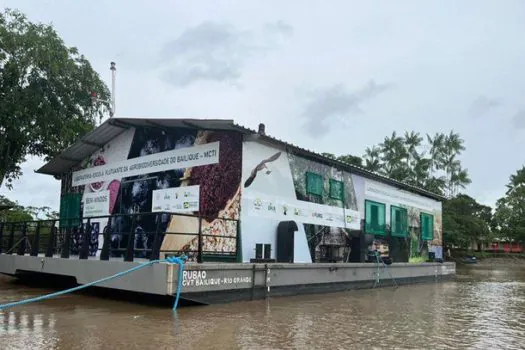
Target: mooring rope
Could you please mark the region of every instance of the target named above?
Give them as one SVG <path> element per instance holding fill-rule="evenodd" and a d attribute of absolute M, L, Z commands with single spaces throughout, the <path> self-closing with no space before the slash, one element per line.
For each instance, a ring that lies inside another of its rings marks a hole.
<path fill-rule="evenodd" d="M 180 294 L 182 287 L 182 278 L 184 266 L 184 262 L 188 257 L 182 256 L 180 257 L 171 257 L 164 259 L 150 261 L 139 265 L 132 268 L 115 274 L 92 282 L 61 291 L 45 295 L 0 305 L 0 311 L 5 309 L 53 298 L 80 290 L 105 282 L 122 277 L 123 276 L 151 265 L 158 263 L 167 263 L 179 265 L 178 283 L 175 301 L 173 305 L 173 310 L 177 309 Z"/>
<path fill-rule="evenodd" d="M 374 282 L 373 288 L 375 288 L 380 282 L 380 265 L 383 265 L 383 267 L 387 272 L 396 288 L 398 287 L 397 281 L 394 278 L 390 272 L 390 270 L 388 270 L 386 265 L 380 256 L 380 254 L 376 251 L 375 250 L 376 264 L 376 279 Z"/>

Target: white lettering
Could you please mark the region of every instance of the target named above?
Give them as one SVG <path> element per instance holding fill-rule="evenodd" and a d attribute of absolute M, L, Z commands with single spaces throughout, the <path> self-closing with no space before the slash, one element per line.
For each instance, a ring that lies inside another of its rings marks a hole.
<path fill-rule="evenodd" d="M 252 283 L 252 276 L 221 277 L 210 277 L 206 270 L 184 270 L 182 277 L 182 283 L 183 287 L 200 286 L 217 286 L 222 285 L 235 284 Z"/>

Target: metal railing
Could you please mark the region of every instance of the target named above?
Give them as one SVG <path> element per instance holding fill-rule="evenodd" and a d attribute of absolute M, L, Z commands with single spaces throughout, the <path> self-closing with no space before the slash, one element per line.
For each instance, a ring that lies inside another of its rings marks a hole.
<path fill-rule="evenodd" d="M 208 218 L 196 215 L 166 212 L 151 212 L 147 213 L 120 214 L 82 218 L 73 218 L 50 220 L 41 220 L 18 222 L 0 222 L 0 254 L 10 254 L 53 257 L 58 256 L 67 259 L 73 257 L 80 259 L 97 258 L 101 260 L 107 260 L 120 257 L 125 261 L 132 261 L 136 258 L 143 258 L 151 260 L 159 259 L 161 255 L 166 257 L 183 253 L 188 256 L 189 261 L 222 260 L 236 262 L 238 251 L 239 220 L 224 218 Z M 233 235 L 224 235 L 203 233 L 203 224 L 206 220 L 206 223 L 219 221 L 229 226 L 229 230 Z M 177 250 L 161 249 L 167 235 L 185 236 L 186 248 Z M 178 232 L 169 232 L 178 229 L 183 225 L 174 224 L 173 228 L 169 226 L 173 217 L 191 218 L 192 226 L 196 226 L 196 230 L 192 232 L 183 228 Z M 213 241 L 221 240 L 234 249 L 217 249 L 212 247 L 206 242 L 207 238 L 213 238 Z M 104 237 L 101 245 L 99 237 Z"/>

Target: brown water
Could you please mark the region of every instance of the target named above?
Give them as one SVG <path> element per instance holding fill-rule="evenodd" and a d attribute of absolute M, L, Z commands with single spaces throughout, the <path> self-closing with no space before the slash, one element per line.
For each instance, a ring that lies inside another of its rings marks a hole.
<path fill-rule="evenodd" d="M 341 293 L 272 299 L 265 301 L 242 302 L 225 305 L 180 308 L 175 314 L 167 309 L 106 300 L 95 297 L 72 295 L 20 307 L 0 314 L 0 349 L 258 349 L 393 349 L 525 349 L 525 268 L 500 270 L 459 270 L 455 281 L 380 289 L 353 291 Z M 0 303 L 42 294 L 49 291 L 15 285 L 4 280 L 0 285 Z"/>

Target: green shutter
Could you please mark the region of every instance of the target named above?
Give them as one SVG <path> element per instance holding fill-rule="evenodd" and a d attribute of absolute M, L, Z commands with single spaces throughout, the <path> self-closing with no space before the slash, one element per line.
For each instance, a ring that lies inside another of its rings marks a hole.
<path fill-rule="evenodd" d="M 342 201 L 344 200 L 344 184 L 342 181 L 338 181 L 330 178 L 329 182 L 330 186 L 329 191 L 330 198 Z"/>
<path fill-rule="evenodd" d="M 323 178 L 321 175 L 309 172 L 307 172 L 306 175 L 306 188 L 307 194 L 322 196 L 323 192 Z"/>
<path fill-rule="evenodd" d="M 395 206 L 391 206 L 391 235 L 398 237 L 408 237 L 408 216 L 407 209 Z"/>
<path fill-rule="evenodd" d="M 60 208 L 60 228 L 68 228 L 75 227 L 80 225 L 80 220 L 79 220 L 81 204 L 82 195 L 78 193 L 73 193 L 69 194 L 66 194 L 61 197 Z"/>
<path fill-rule="evenodd" d="M 368 200 L 365 200 L 365 232 L 370 234 L 379 235 L 386 235 L 386 211 L 385 204 L 380 203 Z"/>
<path fill-rule="evenodd" d="M 433 215 L 428 214 L 424 213 L 420 213 L 420 222 L 421 236 L 422 240 L 433 240 L 433 228 L 434 220 Z"/>

